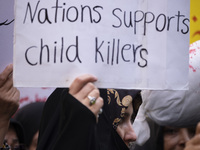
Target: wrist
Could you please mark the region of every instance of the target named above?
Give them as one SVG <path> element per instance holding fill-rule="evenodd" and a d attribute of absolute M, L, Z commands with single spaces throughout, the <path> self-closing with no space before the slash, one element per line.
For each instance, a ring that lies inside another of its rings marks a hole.
<path fill-rule="evenodd" d="M 1 148 L 4 144 L 4 139 L 6 134 L 9 127 L 10 120 L 1 120 L 0 118 L 0 146 Z"/>
<path fill-rule="evenodd" d="M 10 119 L 0 119 L 0 132 L 2 128 L 8 128 L 10 123 Z"/>
<path fill-rule="evenodd" d="M 8 115 L 9 114 L 1 114 L 0 112 L 0 124 L 3 123 L 4 124 L 9 122 L 11 117 L 13 117 Z"/>

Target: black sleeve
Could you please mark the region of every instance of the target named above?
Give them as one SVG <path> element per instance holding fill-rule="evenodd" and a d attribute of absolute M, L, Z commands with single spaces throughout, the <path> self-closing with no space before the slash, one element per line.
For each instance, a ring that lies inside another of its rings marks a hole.
<path fill-rule="evenodd" d="M 77 150 L 96 150 L 96 120 L 95 116 L 91 111 L 72 96 L 68 93 L 68 89 L 56 89 L 51 95 L 48 99 L 45 105 L 42 119 L 39 137 L 37 150 Z"/>

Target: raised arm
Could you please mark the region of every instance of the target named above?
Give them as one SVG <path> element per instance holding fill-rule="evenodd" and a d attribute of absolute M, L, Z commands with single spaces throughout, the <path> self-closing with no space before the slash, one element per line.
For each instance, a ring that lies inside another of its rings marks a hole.
<path fill-rule="evenodd" d="M 13 87 L 13 79 L 12 75 L 13 69 L 13 65 L 11 64 L 9 65 L 8 65 L 0 75 L 0 148 L 1 146 L 2 148 L 5 135 L 9 126 L 9 121 L 13 114 L 15 113 L 19 106 L 19 100 L 20 94 L 17 88 Z"/>

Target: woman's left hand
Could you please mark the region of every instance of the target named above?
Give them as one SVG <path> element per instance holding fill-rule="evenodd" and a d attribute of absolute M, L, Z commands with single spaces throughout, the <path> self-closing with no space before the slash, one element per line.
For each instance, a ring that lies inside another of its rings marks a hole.
<path fill-rule="evenodd" d="M 95 81 L 97 81 L 97 78 L 91 75 L 87 74 L 83 75 L 78 77 L 74 80 L 69 88 L 69 93 L 84 105 L 90 110 L 92 111 L 97 118 L 98 120 L 98 115 L 101 110 L 100 109 L 102 108 L 103 104 L 103 100 L 100 96 L 100 94 L 99 90 L 94 84 Z"/>

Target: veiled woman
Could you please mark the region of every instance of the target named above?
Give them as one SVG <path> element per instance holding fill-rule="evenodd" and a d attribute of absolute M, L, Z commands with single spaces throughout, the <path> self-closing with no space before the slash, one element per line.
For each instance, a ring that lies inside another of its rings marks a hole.
<path fill-rule="evenodd" d="M 93 82 L 98 81 L 96 77 L 89 75 L 84 75 L 75 79 L 71 85 L 69 89 L 56 89 L 51 95 L 48 99 L 45 105 L 43 115 L 39 136 L 39 138 L 37 150 L 46 150 L 44 149 L 53 150 L 77 150 L 118 150 L 116 149 L 124 150 L 128 149 L 129 143 L 135 141 L 136 137 L 131 125 L 134 117 L 141 102 L 141 98 L 139 92 L 135 90 L 114 90 L 102 89 L 100 90 L 94 86 Z M 127 128 L 132 137 L 127 140 L 124 138 L 126 134 Z M 135 96 L 139 97 L 136 101 Z M 103 109 L 103 113 L 101 113 L 101 109 Z"/>

